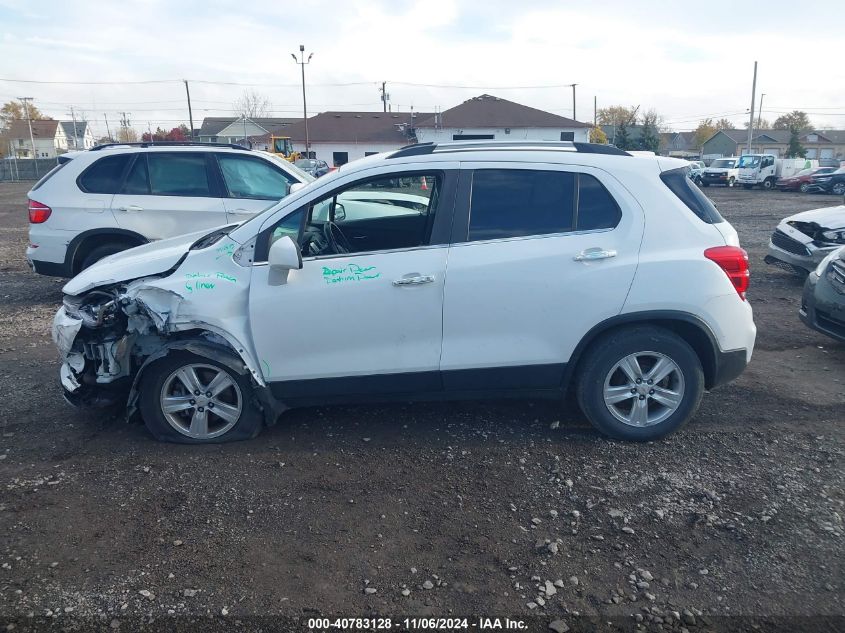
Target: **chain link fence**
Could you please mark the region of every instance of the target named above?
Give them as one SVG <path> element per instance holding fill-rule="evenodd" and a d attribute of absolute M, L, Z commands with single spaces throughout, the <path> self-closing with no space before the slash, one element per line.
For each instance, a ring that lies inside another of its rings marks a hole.
<path fill-rule="evenodd" d="M 52 169 L 58 164 L 58 158 L 45 158 L 43 159 L 0 159 L 0 182 L 17 181 L 36 181 Z"/>

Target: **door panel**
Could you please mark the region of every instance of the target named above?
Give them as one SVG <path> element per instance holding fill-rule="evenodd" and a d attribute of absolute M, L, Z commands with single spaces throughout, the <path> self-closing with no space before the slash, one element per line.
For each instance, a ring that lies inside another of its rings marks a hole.
<path fill-rule="evenodd" d="M 564 365 L 583 336 L 597 323 L 620 312 L 636 271 L 643 228 L 643 210 L 615 179 L 600 170 L 572 167 L 573 171 L 592 175 L 600 181 L 614 197 L 622 212 L 620 223 L 613 229 L 452 244 L 449 255 L 449 265 L 444 297 L 444 334 L 441 367 L 446 389 L 466 388 L 461 370 L 500 367 L 547 366 L 531 380 L 533 387 L 559 386 Z M 531 208 L 514 209 L 518 213 L 531 213 Z M 498 383 L 489 388 L 514 386 Z M 518 377 L 510 376 L 513 383 L 519 382 Z M 533 168 L 556 169 L 547 165 Z"/>
<path fill-rule="evenodd" d="M 437 372 L 440 358 L 442 299 L 448 248 L 444 246 L 396 252 L 305 260 L 302 270 L 289 271 L 286 283 L 278 283 L 268 265 L 255 266 L 250 287 L 250 315 L 256 349 L 268 382 L 415 372 Z M 354 387 L 355 383 L 336 381 L 324 383 L 323 394 L 339 393 Z M 396 285 L 392 282 L 412 275 L 434 277 L 432 282 L 415 285 Z"/>
<path fill-rule="evenodd" d="M 199 152 L 151 152 L 144 154 L 139 154 L 130 169 L 120 193 L 116 194 L 112 201 L 112 209 L 117 222 L 121 228 L 139 233 L 152 240 L 162 239 L 207 228 L 212 228 L 226 224 L 225 208 L 215 179 L 209 167 L 207 154 Z"/>

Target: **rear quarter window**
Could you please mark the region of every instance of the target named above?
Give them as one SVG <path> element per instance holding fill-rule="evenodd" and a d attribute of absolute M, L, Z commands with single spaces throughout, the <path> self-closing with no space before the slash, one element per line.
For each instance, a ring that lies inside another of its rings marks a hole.
<path fill-rule="evenodd" d="M 88 193 L 114 194 L 119 191 L 123 178 L 124 172 L 131 158 L 131 154 L 120 154 L 122 155 L 107 156 L 99 159 L 82 172 L 76 182 L 82 191 Z"/>
<path fill-rule="evenodd" d="M 698 217 L 706 223 L 713 224 L 723 222 L 724 218 L 720 214 L 715 206 L 687 176 L 686 168 L 683 167 L 667 171 L 660 174 L 660 178 L 667 187 Z"/>

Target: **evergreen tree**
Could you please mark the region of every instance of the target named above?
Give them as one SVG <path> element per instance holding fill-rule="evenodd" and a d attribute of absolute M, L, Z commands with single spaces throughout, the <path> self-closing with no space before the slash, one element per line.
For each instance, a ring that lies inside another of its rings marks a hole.
<path fill-rule="evenodd" d="M 644 119 L 638 144 L 640 150 L 655 152 L 655 153 L 659 150 L 660 140 L 657 131 L 650 121 Z"/>
<path fill-rule="evenodd" d="M 786 154 L 786 158 L 806 158 L 806 150 L 800 142 L 799 137 L 799 130 L 794 127 L 789 131 L 791 132 L 789 144 Z"/>
<path fill-rule="evenodd" d="M 624 123 L 617 126 L 614 141 L 615 146 L 623 150 L 634 149 L 627 127 Z"/>

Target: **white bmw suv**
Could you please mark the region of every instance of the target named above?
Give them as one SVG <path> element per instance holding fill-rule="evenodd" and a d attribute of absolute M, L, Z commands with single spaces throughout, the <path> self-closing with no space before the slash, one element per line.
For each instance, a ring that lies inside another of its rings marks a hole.
<path fill-rule="evenodd" d="M 586 417 L 602 432 L 617 439 L 652 440 L 676 430 L 693 416 L 704 392 L 739 376 L 751 357 L 756 331 L 745 293 L 749 280 L 748 261 L 734 230 L 686 175 L 686 162 L 660 157 L 633 157 L 612 147 L 577 143 L 493 143 L 418 144 L 348 164 L 242 224 L 144 245 L 95 264 L 64 286 L 64 304 L 55 317 L 52 335 L 62 354 L 61 381 L 68 400 L 82 406 L 117 406 L 141 415 L 150 431 L 161 440 L 198 443 L 251 438 L 288 407 L 365 400 L 455 398 L 522 395 L 560 399 L 572 388 Z"/>
<path fill-rule="evenodd" d="M 30 244 L 25 255 L 37 273 L 71 277 L 104 257 L 148 242 L 248 219 L 287 195 L 293 185 L 311 182 L 314 178 L 288 162 L 267 153 L 251 151 L 236 145 L 193 143 L 165 143 L 106 144 L 83 152 L 72 152 L 59 157 L 60 163 L 37 183 L 29 193 Z"/>

